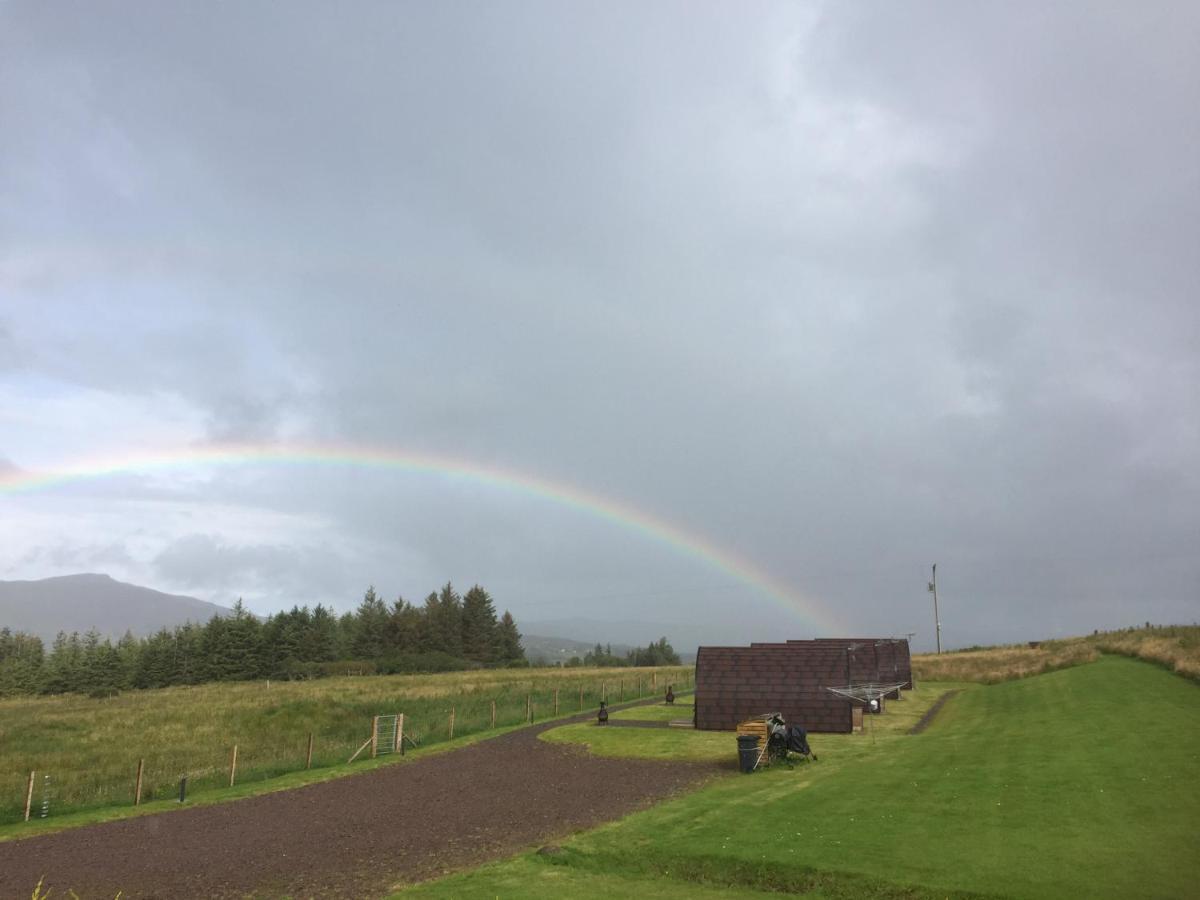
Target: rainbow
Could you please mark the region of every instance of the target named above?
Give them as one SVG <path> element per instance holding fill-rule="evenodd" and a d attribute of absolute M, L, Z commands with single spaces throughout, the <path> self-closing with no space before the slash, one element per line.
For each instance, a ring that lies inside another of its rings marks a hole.
<path fill-rule="evenodd" d="M 229 467 L 261 464 L 366 468 L 461 479 L 491 487 L 531 496 L 593 516 L 668 546 L 748 586 L 808 625 L 832 634 L 845 630 L 833 615 L 750 560 L 715 545 L 709 539 L 623 502 L 597 495 L 576 486 L 515 470 L 446 456 L 368 447 L 332 445 L 285 446 L 240 444 L 191 447 L 170 452 L 128 456 L 106 461 L 92 461 L 42 472 L 0 471 L 0 496 L 51 490 L 71 483 L 121 475 L 210 466 Z"/>

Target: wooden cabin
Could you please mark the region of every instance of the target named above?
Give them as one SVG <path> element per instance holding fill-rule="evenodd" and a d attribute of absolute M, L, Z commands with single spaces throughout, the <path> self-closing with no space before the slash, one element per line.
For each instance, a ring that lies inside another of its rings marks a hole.
<path fill-rule="evenodd" d="M 709 730 L 733 730 L 742 722 L 773 712 L 780 712 L 788 723 L 799 724 L 809 732 L 848 733 L 853 729 L 853 702 L 832 693 L 826 688 L 868 683 L 902 683 L 911 687 L 911 667 L 907 640 L 887 638 L 836 638 L 753 644 L 747 647 L 699 647 L 696 663 L 695 718 L 697 728 Z"/>

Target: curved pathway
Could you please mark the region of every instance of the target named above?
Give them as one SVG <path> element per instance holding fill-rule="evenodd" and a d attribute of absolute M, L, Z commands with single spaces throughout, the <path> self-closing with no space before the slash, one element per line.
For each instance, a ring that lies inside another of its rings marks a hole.
<path fill-rule="evenodd" d="M 56 897 L 73 890 L 84 900 L 126 898 L 237 897 L 368 897 L 385 895 L 391 888 L 508 855 L 532 844 L 558 838 L 646 806 L 697 784 L 717 770 L 707 765 L 593 757 L 578 747 L 551 744 L 537 739 L 541 732 L 585 717 L 550 722 L 449 751 L 318 784 L 225 803 L 82 827 L 54 834 L 0 843 L 0 897 L 28 897 L 41 876 Z"/>

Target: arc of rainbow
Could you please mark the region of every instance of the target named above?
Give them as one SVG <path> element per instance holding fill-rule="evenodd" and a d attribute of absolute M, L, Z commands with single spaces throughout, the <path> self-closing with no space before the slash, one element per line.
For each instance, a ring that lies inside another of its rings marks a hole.
<path fill-rule="evenodd" d="M 44 472 L 17 471 L 0 474 L 0 495 L 15 495 L 53 489 L 70 483 L 126 474 L 196 466 L 229 466 L 271 464 L 363 467 L 460 478 L 497 488 L 526 494 L 597 517 L 666 545 L 713 568 L 754 589 L 791 613 L 804 617 L 811 624 L 832 632 L 843 630 L 834 615 L 778 579 L 757 564 L 715 544 L 711 540 L 623 502 L 597 495 L 577 486 L 510 469 L 444 456 L 368 447 L 325 445 L 291 446 L 219 445 L 189 448 L 168 453 L 127 456 L 115 460 L 87 462 Z"/>

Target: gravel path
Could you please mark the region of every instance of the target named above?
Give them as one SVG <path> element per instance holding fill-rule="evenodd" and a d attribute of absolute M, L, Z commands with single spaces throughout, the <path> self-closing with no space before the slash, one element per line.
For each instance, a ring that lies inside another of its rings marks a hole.
<path fill-rule="evenodd" d="M 692 787 L 718 770 L 709 765 L 592 757 L 579 748 L 540 742 L 538 733 L 565 723 L 560 719 L 458 749 L 332 781 L 237 801 L 88 826 L 50 835 L 0 843 L 0 897 L 28 897 L 41 876 L 57 898 L 73 889 L 82 900 L 124 898 L 295 897 L 371 897 L 384 895 L 391 888 L 490 860 L 618 817 Z"/>

